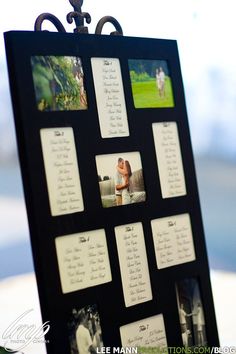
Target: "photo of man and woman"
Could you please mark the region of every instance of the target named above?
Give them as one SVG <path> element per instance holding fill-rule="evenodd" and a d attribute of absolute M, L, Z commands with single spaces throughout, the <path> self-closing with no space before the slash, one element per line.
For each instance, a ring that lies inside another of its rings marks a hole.
<path fill-rule="evenodd" d="M 140 154 L 139 152 L 130 152 L 128 153 L 124 153 L 104 155 L 100 155 L 96 156 L 96 161 L 102 205 L 104 208 L 127 205 L 135 203 L 144 202 L 146 199 L 146 194 L 144 185 L 143 172 Z"/>
<path fill-rule="evenodd" d="M 203 308 L 198 281 L 194 277 L 189 279 L 185 279 L 177 283 L 176 290 L 181 330 L 183 345 L 186 347 L 196 347 L 206 346 L 207 344 L 205 325 L 205 321 Z"/>
<path fill-rule="evenodd" d="M 52 111 L 75 110 L 82 110 L 87 109 L 87 101 L 86 92 L 84 86 L 84 76 L 81 59 L 77 57 L 57 56 L 33 56 L 31 59 L 32 71 L 37 107 L 39 111 Z"/>
<path fill-rule="evenodd" d="M 174 107 L 174 100 L 171 79 L 167 62 L 164 60 L 138 60 L 129 60 L 129 67 L 132 90 L 135 108 L 155 108 L 170 107 Z"/>
<path fill-rule="evenodd" d="M 96 304 L 90 305 L 78 310 L 73 308 L 71 319 L 68 324 L 69 330 L 69 336 L 71 349 L 70 354 L 94 354 L 101 350 L 103 346 L 102 334 L 99 315 Z"/>

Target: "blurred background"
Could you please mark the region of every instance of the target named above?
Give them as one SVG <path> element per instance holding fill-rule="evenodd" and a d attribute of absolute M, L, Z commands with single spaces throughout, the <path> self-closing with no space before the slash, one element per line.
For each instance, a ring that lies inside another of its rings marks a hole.
<path fill-rule="evenodd" d="M 99 19 L 105 15 L 111 15 L 117 18 L 121 25 L 125 35 L 130 36 L 176 39 L 178 44 L 194 153 L 210 265 L 211 269 L 226 272 L 236 272 L 236 201 L 236 58 L 235 37 L 235 0 L 166 0 L 146 0 L 144 6 L 141 2 L 121 0 L 102 0 L 98 1 L 84 0 L 83 11 L 91 13 L 92 23 L 88 25 L 90 33 L 94 33 L 94 29 Z M 11 103 L 8 82 L 3 36 L 0 39 L 0 279 L 33 271 L 28 229 L 16 146 Z M 33 30 L 35 18 L 42 12 L 51 12 L 59 18 L 70 33 L 75 26 L 66 24 L 66 14 L 73 9 L 67 0 L 40 0 L 32 2 L 26 0 L 1 2 L 0 25 L 0 33 L 10 30 Z M 108 33 L 114 27 L 106 25 L 103 32 Z M 50 25 L 44 28 L 55 30 Z"/>

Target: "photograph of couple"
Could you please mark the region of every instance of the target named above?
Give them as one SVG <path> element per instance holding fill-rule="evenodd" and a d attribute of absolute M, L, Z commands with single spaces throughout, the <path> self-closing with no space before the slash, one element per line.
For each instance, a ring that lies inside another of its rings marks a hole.
<path fill-rule="evenodd" d="M 141 160 L 139 152 L 129 152 L 131 153 L 126 153 L 106 155 L 100 155 L 96 156 L 97 171 L 102 204 L 104 208 L 126 205 L 134 203 L 144 202 L 146 199 L 146 194 L 144 184 Z"/>
<path fill-rule="evenodd" d="M 71 320 L 68 325 L 69 329 L 69 336 L 71 349 L 70 354 L 95 354 L 100 351 L 103 346 L 102 334 L 99 315 L 96 305 L 89 305 L 79 310 L 75 309 L 72 310 L 72 316 Z"/>
<path fill-rule="evenodd" d="M 169 69 L 168 64 L 165 60 L 141 60 L 133 59 L 129 61 L 129 67 L 132 90 L 135 108 L 155 108 L 170 107 L 174 107 L 174 98 L 172 86 L 172 82 Z"/>
<path fill-rule="evenodd" d="M 197 279 L 193 278 L 188 279 L 184 279 L 183 281 L 178 282 L 176 288 L 178 305 L 179 315 L 183 345 L 186 347 L 199 347 L 207 345 L 205 325 L 205 321 L 199 286 Z"/>

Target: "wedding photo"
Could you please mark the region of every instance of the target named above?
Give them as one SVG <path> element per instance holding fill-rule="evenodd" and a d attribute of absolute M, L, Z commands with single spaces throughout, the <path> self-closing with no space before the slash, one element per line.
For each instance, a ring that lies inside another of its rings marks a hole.
<path fill-rule="evenodd" d="M 135 108 L 155 108 L 170 107 L 174 107 L 174 100 L 173 93 L 172 84 L 167 62 L 164 60 L 138 60 L 135 59 L 127 61 L 129 62 L 129 68 L 134 104 Z"/>
<path fill-rule="evenodd" d="M 196 347 L 206 346 L 207 344 L 205 325 L 205 320 L 203 307 L 198 281 L 196 278 L 189 278 L 178 282 L 176 285 L 177 302 L 178 302 L 179 319 L 181 328 L 182 339 L 184 347 L 191 347 L 198 346 Z"/>
<path fill-rule="evenodd" d="M 109 154 L 96 156 L 96 161 L 99 185 L 101 197 L 102 205 L 104 208 L 127 205 L 135 203 L 144 202 L 146 199 L 146 195 L 143 176 L 143 172 L 140 154 L 139 152 L 127 152 L 125 153 Z"/>
<path fill-rule="evenodd" d="M 57 56 L 32 56 L 31 59 L 32 71 L 37 107 L 39 111 L 54 111 L 77 110 L 82 110 L 87 109 L 87 99 L 84 84 L 84 76 L 81 59 L 77 57 Z"/>
<path fill-rule="evenodd" d="M 78 310 L 74 308 L 72 311 L 71 318 L 68 324 L 69 331 L 69 335 L 71 354 L 79 354 L 86 353 L 95 354 L 103 347 L 103 343 L 100 319 L 96 304 L 90 305 Z"/>

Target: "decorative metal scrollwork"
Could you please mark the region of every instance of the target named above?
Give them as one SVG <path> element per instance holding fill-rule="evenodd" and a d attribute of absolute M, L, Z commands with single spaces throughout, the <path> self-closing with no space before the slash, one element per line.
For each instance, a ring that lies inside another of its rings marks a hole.
<path fill-rule="evenodd" d="M 50 13 L 44 13 L 40 15 L 39 15 L 36 20 L 35 22 L 34 29 L 36 31 L 41 31 L 42 29 L 42 25 L 45 20 L 47 20 L 51 22 L 56 28 L 58 32 L 66 32 L 66 31 L 60 20 L 57 17 Z"/>
<path fill-rule="evenodd" d="M 95 33 L 97 34 L 101 34 L 102 32 L 103 26 L 107 23 L 112 23 L 114 26 L 116 30 L 116 31 L 109 33 L 112 35 L 123 35 L 123 32 L 120 24 L 119 23 L 114 17 L 110 16 L 106 16 L 102 18 L 101 18 L 96 27 Z"/>
<path fill-rule="evenodd" d="M 74 10 L 68 13 L 66 18 L 68 23 L 71 24 L 74 20 L 76 27 L 74 30 L 75 33 L 88 33 L 88 28 L 83 24 L 85 20 L 87 24 L 91 24 L 91 18 L 90 14 L 86 12 L 82 12 L 83 0 L 68 0 L 72 6 Z M 53 24 L 56 28 L 58 32 L 66 32 L 65 28 L 61 22 L 57 17 L 50 13 L 44 13 L 39 15 L 35 23 L 34 27 L 35 31 L 42 31 L 42 26 L 43 22 L 47 20 Z M 113 17 L 109 16 L 105 16 L 99 21 L 96 27 L 95 34 L 101 34 L 103 28 L 106 23 L 110 23 L 113 24 L 116 30 L 110 33 L 112 35 L 123 35 L 123 32 L 121 26 L 117 20 Z"/>

